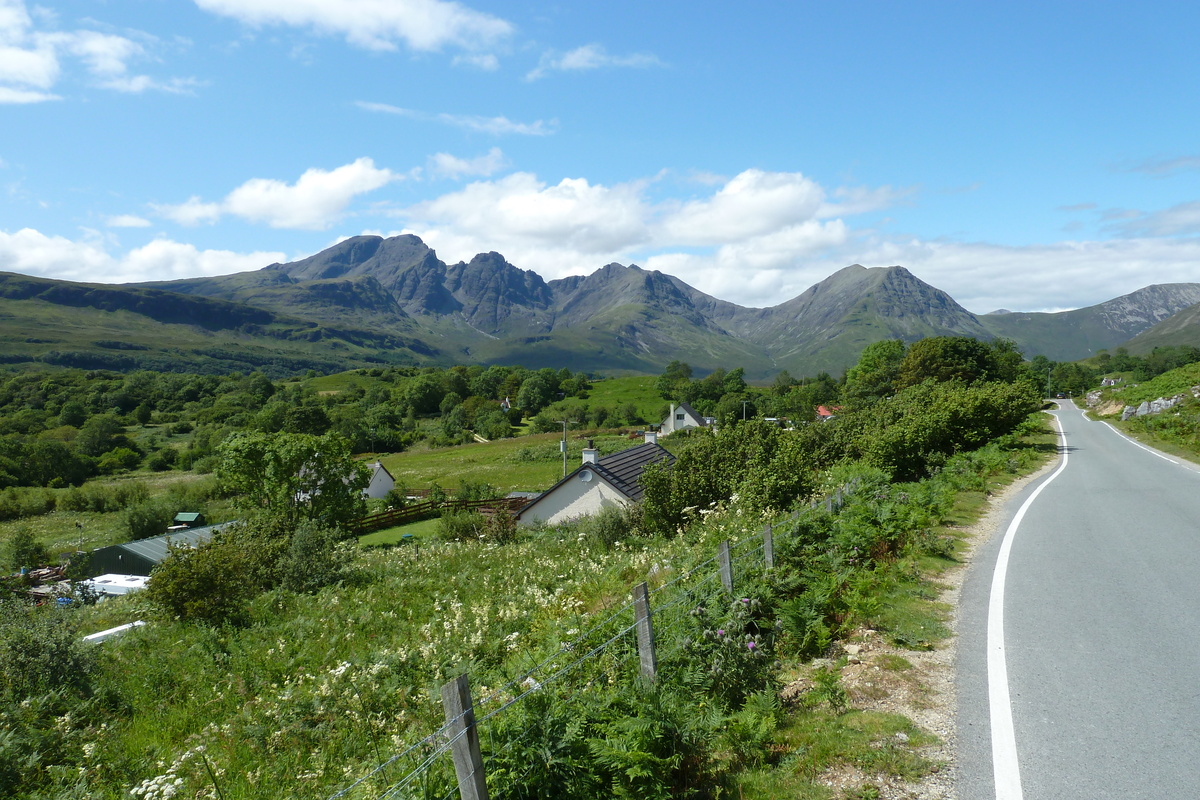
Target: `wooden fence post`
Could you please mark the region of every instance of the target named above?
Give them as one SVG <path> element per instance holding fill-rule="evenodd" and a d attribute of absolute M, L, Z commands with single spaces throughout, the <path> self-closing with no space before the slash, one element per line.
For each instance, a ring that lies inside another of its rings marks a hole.
<path fill-rule="evenodd" d="M 721 581 L 726 591 L 732 594 L 734 590 L 733 585 L 733 575 L 730 554 L 730 546 L 728 540 L 724 540 L 719 544 L 718 555 L 719 568 Z"/>
<path fill-rule="evenodd" d="M 657 669 L 656 650 L 649 599 L 648 586 L 646 582 L 642 582 L 634 588 L 634 598 L 636 633 L 641 675 L 651 683 L 655 682 Z"/>
<path fill-rule="evenodd" d="M 771 522 L 764 525 L 763 537 L 764 545 L 764 564 L 765 570 L 769 571 L 774 568 L 773 532 Z"/>
<path fill-rule="evenodd" d="M 448 726 L 448 733 L 452 741 L 452 754 L 461 800 L 488 800 L 486 780 L 468 680 L 468 676 L 464 673 L 454 680 L 444 685 L 441 690 L 445 716 Z"/>

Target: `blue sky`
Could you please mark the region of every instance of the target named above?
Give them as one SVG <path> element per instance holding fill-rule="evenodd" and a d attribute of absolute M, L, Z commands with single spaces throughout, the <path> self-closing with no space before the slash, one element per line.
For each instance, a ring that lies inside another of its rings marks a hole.
<path fill-rule="evenodd" d="M 0 270 L 75 280 L 119 282 L 222 274 L 303 257 L 352 235 L 416 233 L 450 263 L 492 250 L 548 279 L 588 273 L 612 261 L 666 271 L 717 297 L 756 307 L 783 302 L 847 264 L 902 265 L 976 312 L 1084 307 L 1153 283 L 1200 282 L 1200 58 L 1194 39 L 1200 11 L 1179 3 L 847 3 L 515 2 L 416 0 L 122 0 L 114 2 L 0 0 Z"/>

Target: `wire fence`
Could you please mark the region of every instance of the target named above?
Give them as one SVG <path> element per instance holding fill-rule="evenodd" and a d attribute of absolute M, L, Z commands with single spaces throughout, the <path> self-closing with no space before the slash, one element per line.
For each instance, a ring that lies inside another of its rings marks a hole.
<path fill-rule="evenodd" d="M 435 800 L 458 797 L 469 800 L 487 795 L 471 789 L 471 781 L 502 780 L 521 782 L 537 765 L 517 763 L 512 757 L 513 750 L 534 751 L 540 734 L 537 711 L 527 704 L 570 701 L 599 683 L 629 680 L 645 674 L 644 644 L 640 648 L 636 601 L 629 601 L 586 629 L 553 655 L 519 673 L 474 703 L 467 695 L 464 711 L 447 715 L 445 723 L 434 732 L 386 760 L 344 788 L 329 796 L 327 800 L 376 798 L 380 800 Z M 803 511 L 795 511 L 782 523 L 771 525 L 734 543 L 723 542 L 717 554 L 647 592 L 651 640 L 663 641 L 664 647 L 656 652 L 656 659 L 667 666 L 685 656 L 695 610 L 768 573 L 774 543 L 786 540 L 797 532 Z M 839 511 L 855 486 L 847 486 L 821 501 L 814 502 L 808 511 Z M 447 691 L 455 682 L 443 687 L 444 706 Z M 466 675 L 459 679 L 466 688 Z"/>

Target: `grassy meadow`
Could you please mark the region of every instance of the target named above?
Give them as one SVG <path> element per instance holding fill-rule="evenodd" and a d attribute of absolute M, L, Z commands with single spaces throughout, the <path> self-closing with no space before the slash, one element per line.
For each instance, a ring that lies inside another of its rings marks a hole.
<path fill-rule="evenodd" d="M 470 678 L 495 797 L 526 797 L 520 786 L 558 787 L 556 796 L 650 796 L 651 777 L 635 778 L 639 761 L 676 783 L 675 797 L 831 798 L 822 780 L 829 770 L 862 770 L 861 798 L 887 779 L 915 780 L 941 767 L 921 754 L 933 738 L 903 717 L 857 709 L 836 676 L 846 660 L 827 644 L 825 666 L 814 670 L 803 650 L 803 608 L 786 602 L 787 593 L 819 577 L 806 572 L 808 537 L 843 527 L 845 536 L 902 519 L 913 544 L 896 559 L 869 567 L 839 556 L 821 567 L 852 588 L 837 613 L 840 635 L 859 627 L 877 628 L 899 645 L 926 650 L 946 635 L 944 609 L 930 581 L 953 563 L 959 528 L 977 515 L 988 491 L 1047 459 L 1054 445 L 1035 441 L 955 457 L 936 484 L 852 495 L 842 512 L 747 516 L 737 505 L 710 510 L 682 536 L 614 540 L 590 522 L 528 532 L 509 545 L 487 540 L 440 541 L 436 519 L 371 535 L 385 543 L 414 532 L 422 547 L 355 547 L 345 580 L 309 596 L 275 589 L 254 599 L 247 626 L 215 628 L 162 618 L 136 594 L 76 611 L 80 635 L 143 618 L 152 622 L 100 647 L 98 697 L 120 698 L 119 711 L 96 706 L 48 738 L 74 772 L 46 775 L 47 784 L 104 798 L 358 798 L 452 796 L 452 768 L 444 755 L 406 779 L 433 751 L 427 737 L 443 723 L 438 687 L 464 670 Z M 639 681 L 629 605 L 631 589 L 643 580 L 652 588 L 661 679 L 653 688 Z M 737 589 L 732 599 L 720 589 L 712 559 L 721 540 L 732 543 Z M 767 521 L 776 524 L 777 575 L 762 574 L 760 535 Z M 785 675 L 811 687 L 797 700 L 781 706 L 776 694 Z M 455 463 L 461 455 L 442 449 L 428 454 L 430 477 L 453 471 L 431 465 L 436 456 Z M 902 672 L 907 661 L 894 657 L 880 668 Z M 677 740 L 678 756 L 660 748 Z M 769 626 L 773 607 L 782 627 Z"/>

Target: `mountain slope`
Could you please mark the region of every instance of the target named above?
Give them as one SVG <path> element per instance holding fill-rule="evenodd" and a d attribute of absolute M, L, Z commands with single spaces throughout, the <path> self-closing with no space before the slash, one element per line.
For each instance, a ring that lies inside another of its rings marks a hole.
<path fill-rule="evenodd" d="M 975 317 L 943 292 L 918 279 L 902 267 L 870 268 L 852 264 L 783 304 L 732 319 L 731 326 L 749 339 L 765 347 L 779 364 L 801 363 L 835 373 L 853 364 L 866 344 L 883 339 L 900 339 L 910 342 L 930 336 L 951 335 L 991 338 Z"/>
<path fill-rule="evenodd" d="M 1075 360 L 1087 357 L 1102 349 L 1110 349 L 1132 339 L 1152 327 L 1200 301 L 1200 283 L 1175 283 L 1149 286 L 1098 305 L 1060 313 L 1028 313 L 1012 312 L 979 316 L 979 321 L 991 335 L 1014 339 L 1022 346 L 1027 358 L 1042 354 L 1055 361 Z"/>
<path fill-rule="evenodd" d="M 1124 345 L 1131 353 L 1142 355 L 1149 353 L 1156 347 L 1189 345 L 1195 347 L 1200 347 L 1200 302 L 1173 315 L 1142 332 L 1128 341 Z"/>
<path fill-rule="evenodd" d="M 380 363 L 417 364 L 436 359 L 437 351 L 420 340 L 387 331 L 374 331 L 353 325 L 339 326 L 327 311 L 335 301 L 357 307 L 370 292 L 345 294 L 343 286 L 313 283 L 301 291 L 329 295 L 313 299 L 323 323 L 243 303 L 152 288 L 75 283 L 0 272 L 0 361 L 8 363 L 41 362 L 94 369 L 226 372 L 261 369 L 276 377 L 310 369 L 329 371 Z"/>
<path fill-rule="evenodd" d="M 306 340 L 315 358 L 342 358 L 345 367 L 368 363 L 518 363 L 529 367 L 562 366 L 600 372 L 658 372 L 672 360 L 686 361 L 701 373 L 720 367 L 742 366 L 750 378 L 768 378 L 784 368 L 799 376 L 824 370 L 836 375 L 854 363 L 865 345 L 889 337 L 910 341 L 937 335 L 1012 338 L 1029 357 L 1041 352 L 1057 360 L 1072 360 L 1123 342 L 1200 299 L 1200 283 L 1152 286 L 1091 308 L 1057 314 L 998 313 L 976 317 L 949 296 L 900 267 L 847 266 L 789 301 L 769 308 L 747 308 L 707 295 L 671 275 L 612 263 L 590 274 L 549 281 L 513 265 L 497 252 L 480 253 L 468 262 L 447 265 L 417 236 L 355 236 L 305 259 L 239 274 L 147 284 L 105 287 L 50 281 L 35 286 L 13 279 L 0 292 L 43 303 L 128 312 L 145 323 L 175 325 L 171 338 L 217 330 L 260 342 Z"/>

